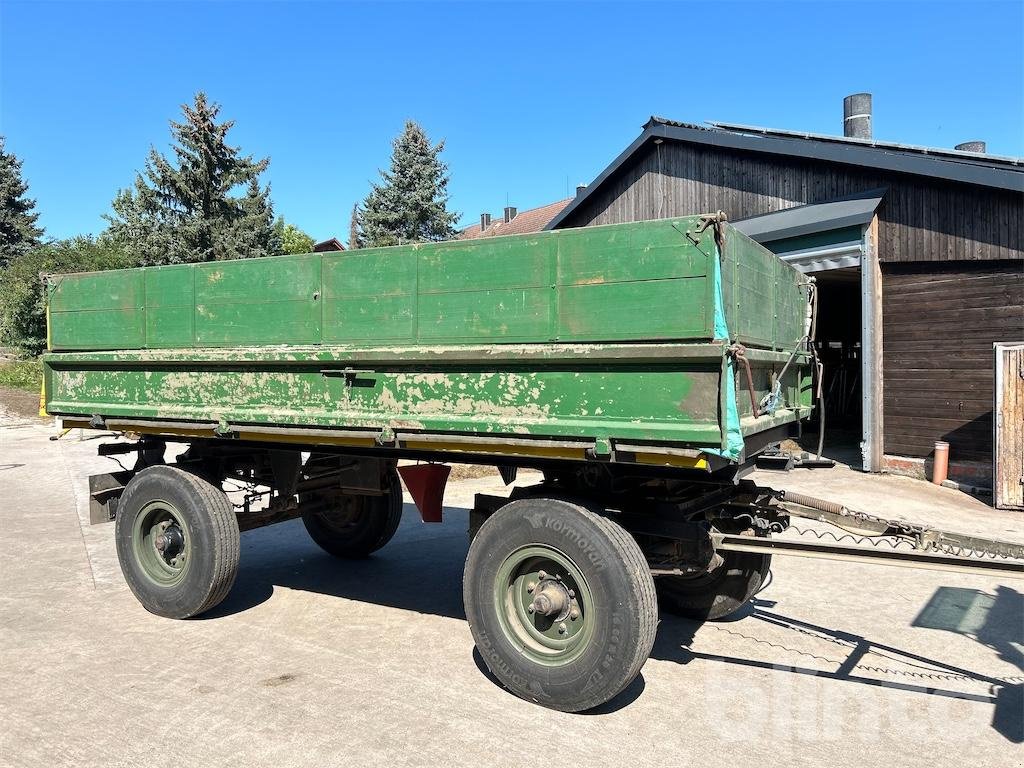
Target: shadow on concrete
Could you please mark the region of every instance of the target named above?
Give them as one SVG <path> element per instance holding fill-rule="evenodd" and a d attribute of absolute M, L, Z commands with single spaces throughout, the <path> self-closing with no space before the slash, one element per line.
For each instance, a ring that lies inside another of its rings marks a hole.
<path fill-rule="evenodd" d="M 325 553 L 312 542 L 299 519 L 243 533 L 240 574 L 227 600 L 200 620 L 211 620 L 244 611 L 269 599 L 277 586 L 450 618 L 465 619 L 462 598 L 463 567 L 468 548 L 466 509 L 446 508 L 444 524 L 423 524 L 412 506 L 406 505 L 404 518 L 396 536 L 382 551 L 363 560 L 339 560 Z M 777 613 L 773 601 L 757 598 L 724 622 L 715 622 L 719 628 L 742 622 L 745 636 L 758 643 L 754 622 L 764 622 L 802 634 L 811 634 L 837 641 L 837 648 L 845 647 L 847 655 L 838 668 L 830 671 L 697 652 L 690 648 L 701 623 L 663 614 L 651 658 L 684 664 L 702 660 L 825 678 L 923 694 L 994 704 L 993 728 L 1013 742 L 1024 742 L 1024 687 L 870 640 L 859 635 L 817 625 Z M 912 625 L 969 634 L 1023 670 L 1021 649 L 1022 595 L 1009 587 L 999 587 L 980 619 L 976 590 L 940 589 Z M 921 671 L 883 670 L 893 677 L 906 676 L 906 681 L 882 680 L 857 673 L 859 663 L 870 652 L 878 652 Z M 628 705 L 642 693 L 645 684 L 641 677 L 624 692 L 592 713 L 611 712 Z M 992 686 L 992 695 L 968 693 L 942 687 L 942 682 L 953 679 L 982 682 Z M 474 661 L 494 683 L 499 684 L 476 653 Z"/>
<path fill-rule="evenodd" d="M 940 587 L 914 620 L 912 626 L 943 630 L 969 637 L 995 651 L 998 657 L 1024 672 L 1024 595 L 1005 585 L 998 585 L 994 595 L 971 588 Z M 1002 684 L 996 690 L 996 708 L 993 714 L 993 728 L 1016 743 L 1024 743 L 1024 681 L 1011 685 Z"/>
<path fill-rule="evenodd" d="M 462 574 L 468 547 L 466 510 L 446 508 L 444 524 L 423 524 L 412 506 L 407 504 L 402 522 L 394 539 L 381 551 L 361 560 L 345 560 L 331 557 L 312 542 L 300 519 L 242 533 L 239 575 L 227 600 L 201 618 L 213 619 L 247 610 L 269 599 L 275 586 L 312 592 L 407 610 L 459 619 L 465 618 L 462 602 Z"/>
<path fill-rule="evenodd" d="M 776 606 L 774 602 L 755 598 L 742 610 L 729 618 L 729 623 L 742 619 L 765 622 L 801 634 L 810 634 L 837 641 L 836 648 L 846 648 L 846 657 L 835 670 L 827 670 L 698 652 L 690 648 L 700 623 L 674 617 L 663 617 L 652 657 L 684 664 L 697 660 L 717 662 L 886 688 L 932 696 L 946 697 L 994 705 L 992 728 L 1010 741 L 1021 744 L 1024 739 L 1024 683 L 996 678 L 868 639 L 860 635 L 820 626 L 768 610 Z M 984 640 L 978 639 L 1021 669 L 1021 652 L 1012 642 L 1021 642 L 1023 596 L 1010 588 L 1001 586 L 985 621 Z M 895 661 L 912 669 L 886 669 L 873 661 L 869 666 L 873 673 L 905 678 L 905 680 L 881 679 L 858 673 L 862 660 L 870 653 Z M 980 682 L 990 685 L 990 694 L 970 693 L 943 687 L 943 683 L 955 680 Z M 755 643 L 768 642 L 758 638 L 748 622 L 744 622 L 743 638 Z M 800 653 L 800 649 L 788 649 L 772 640 L 773 647 Z M 919 623 L 920 615 L 911 626 L 934 626 Z"/>

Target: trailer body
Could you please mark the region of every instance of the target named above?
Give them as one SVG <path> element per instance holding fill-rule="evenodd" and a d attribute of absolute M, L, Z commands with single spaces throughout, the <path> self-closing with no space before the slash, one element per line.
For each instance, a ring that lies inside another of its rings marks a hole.
<path fill-rule="evenodd" d="M 462 585 L 466 614 L 482 657 L 498 679 L 519 695 L 555 708 L 578 712 L 609 700 L 633 680 L 653 646 L 659 606 L 696 618 L 719 618 L 740 609 L 766 579 L 771 555 L 742 548 L 789 525 L 778 494 L 742 478 L 758 452 L 795 432 L 811 411 L 812 282 L 714 215 L 499 238 L 48 277 L 49 352 L 44 356 L 44 408 L 69 427 L 108 428 L 130 439 L 99 446 L 104 455 L 137 453 L 135 467 L 90 477 L 90 520 L 114 523 L 119 560 L 128 585 L 148 611 L 182 619 L 210 610 L 228 595 L 238 569 L 241 531 L 298 518 L 321 549 L 340 558 L 366 557 L 388 543 L 403 517 L 402 480 L 426 522 L 440 522 L 447 462 L 492 462 L 508 484 L 521 466 L 541 470 L 544 480 L 502 499 L 478 497 L 470 516 L 470 547 Z M 168 459 L 167 442 L 188 444 Z"/>
<path fill-rule="evenodd" d="M 770 440 L 779 440 L 811 413 L 811 394 L 807 347 L 808 280 L 762 247 L 718 220 L 694 217 L 469 241 L 52 276 L 48 280 L 49 353 L 44 356 L 46 410 L 73 425 L 120 426 L 139 433 L 300 440 L 316 444 L 461 454 L 634 462 L 708 471 L 745 462 Z M 775 407 L 758 409 L 781 375 Z"/>

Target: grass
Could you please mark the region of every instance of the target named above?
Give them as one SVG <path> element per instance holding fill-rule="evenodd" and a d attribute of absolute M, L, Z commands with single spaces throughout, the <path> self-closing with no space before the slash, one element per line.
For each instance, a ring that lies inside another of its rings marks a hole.
<path fill-rule="evenodd" d="M 40 361 L 36 359 L 0 362 L 0 386 L 9 387 L 34 392 L 39 392 L 42 380 L 42 367 Z"/>

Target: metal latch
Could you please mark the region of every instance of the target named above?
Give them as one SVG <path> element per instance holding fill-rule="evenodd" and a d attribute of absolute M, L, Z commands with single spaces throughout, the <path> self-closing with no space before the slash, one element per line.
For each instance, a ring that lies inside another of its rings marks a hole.
<path fill-rule="evenodd" d="M 346 385 L 351 386 L 356 378 L 361 375 L 373 374 L 374 371 L 367 369 L 355 369 L 351 367 L 347 367 L 343 369 L 323 369 L 319 372 L 325 377 L 344 376 Z"/>

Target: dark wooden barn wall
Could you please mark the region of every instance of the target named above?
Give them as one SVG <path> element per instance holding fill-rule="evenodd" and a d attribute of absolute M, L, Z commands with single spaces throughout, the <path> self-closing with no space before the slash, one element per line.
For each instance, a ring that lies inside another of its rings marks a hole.
<path fill-rule="evenodd" d="M 649 219 L 723 210 L 734 220 L 804 204 L 821 202 L 879 187 L 890 188 L 879 210 L 879 254 L 883 262 L 1012 259 L 1024 257 L 1024 198 L 1010 192 L 813 161 L 711 148 L 668 141 L 659 146 L 651 145 L 561 223 L 561 228 Z"/>
<path fill-rule="evenodd" d="M 883 266 L 883 334 L 884 452 L 890 454 L 923 457 L 931 454 L 935 440 L 950 442 L 951 460 L 990 461 L 992 455 L 993 341 L 1010 342 L 1024 340 L 1024 263 L 1017 261 L 963 264 L 892 264 Z"/>

